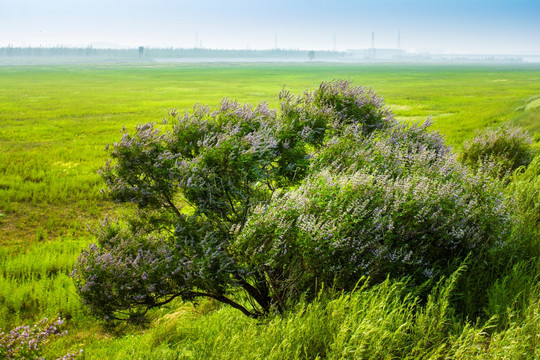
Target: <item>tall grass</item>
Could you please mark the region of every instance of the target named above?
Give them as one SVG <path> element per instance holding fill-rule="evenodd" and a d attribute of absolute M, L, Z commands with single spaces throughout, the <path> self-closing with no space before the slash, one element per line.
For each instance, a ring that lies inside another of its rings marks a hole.
<path fill-rule="evenodd" d="M 52 242 L 40 243 L 35 245 L 27 251 L 17 254 L 10 253 L 7 248 L 0 248 L 0 327 L 5 329 L 46 316 L 53 317 L 58 314 L 67 319 L 77 318 L 83 315 L 84 309 L 76 293 L 70 274 L 74 264 L 82 249 L 88 244 L 88 240 L 72 240 L 68 238 L 62 238 Z"/>
<path fill-rule="evenodd" d="M 506 312 L 519 314 L 519 320 L 512 316 L 504 329 L 496 330 L 497 316 L 484 323 L 457 321 L 451 305 L 459 272 L 450 278 L 440 283 L 425 302 L 410 293 L 406 281 L 386 281 L 370 289 L 363 283 L 352 293 L 320 298 L 312 303 L 300 303 L 295 310 L 283 316 L 276 316 L 261 322 L 238 316 L 234 309 L 220 308 L 209 312 L 194 310 L 187 306 L 181 306 L 159 318 L 150 330 L 98 342 L 85 348 L 86 359 L 102 359 L 106 358 L 125 359 L 135 358 L 148 359 L 442 359 L 532 359 L 540 355 L 538 334 L 540 329 L 540 290 L 537 285 L 527 297 L 522 308 L 510 306 Z"/>

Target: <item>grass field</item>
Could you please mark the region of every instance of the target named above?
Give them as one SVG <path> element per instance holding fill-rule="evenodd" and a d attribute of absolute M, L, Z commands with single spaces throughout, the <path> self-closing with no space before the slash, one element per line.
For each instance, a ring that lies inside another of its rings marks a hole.
<path fill-rule="evenodd" d="M 134 66 L 124 65 L 0 67 L 0 254 L 0 328 L 7 328 L 45 315 L 52 316 L 59 312 L 72 319 L 73 326 L 87 329 L 74 331 L 79 335 L 65 341 L 70 346 L 77 345 L 80 337 L 96 328 L 86 315 L 76 296 L 68 275 L 80 251 L 90 240 L 86 226 L 94 223 L 114 207 L 99 193 L 103 185 L 96 171 L 106 160 L 105 145 L 120 139 L 124 124 L 129 131 L 138 123 L 161 120 L 173 108 L 189 110 L 196 103 L 214 106 L 224 97 L 255 104 L 263 100 L 275 107 L 278 93 L 284 87 L 294 93 L 315 88 L 320 82 L 340 78 L 350 79 L 355 84 L 374 88 L 400 120 L 415 122 L 430 116 L 435 120 L 434 128 L 442 132 L 452 146 L 458 149 L 465 140 L 473 136 L 476 129 L 495 127 L 506 122 L 522 125 L 533 134 L 537 145 L 540 140 L 540 65 L 431 65 L 237 64 L 194 65 L 168 65 Z M 162 336 L 155 331 L 144 338 L 151 342 L 153 336 Z M 230 316 L 223 312 L 213 316 Z"/>
<path fill-rule="evenodd" d="M 539 137 L 540 72 L 537 66 L 529 65 L 475 67 L 471 66 L 323 65 L 200 65 L 135 67 L 125 66 L 65 67 L 38 67 L 0 68 L 0 151 L 0 203 L 2 234 L 1 243 L 25 245 L 29 240 L 48 238 L 66 234 L 83 234 L 85 219 L 94 218 L 109 206 L 102 200 L 99 190 L 102 186 L 96 171 L 105 161 L 104 146 L 119 139 L 123 124 L 129 129 L 138 123 L 161 120 L 171 108 L 189 109 L 196 103 L 215 105 L 224 97 L 254 104 L 262 100 L 275 106 L 278 92 L 284 87 L 295 93 L 314 88 L 322 81 L 345 77 L 358 85 L 372 87 L 383 97 L 399 118 L 408 121 L 420 121 L 431 115 L 435 122 L 435 127 L 444 134 L 450 144 L 458 147 L 478 129 L 517 119 Z"/>

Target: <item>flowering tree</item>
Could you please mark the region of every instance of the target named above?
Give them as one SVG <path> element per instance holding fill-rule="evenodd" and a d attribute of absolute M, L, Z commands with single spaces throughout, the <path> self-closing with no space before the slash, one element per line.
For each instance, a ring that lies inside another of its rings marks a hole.
<path fill-rule="evenodd" d="M 105 220 L 96 233 L 98 243 L 90 246 L 80 257 L 73 275 L 82 299 L 97 315 L 112 319 L 133 319 L 180 296 L 184 301 L 206 296 L 225 303 L 252 317 L 258 317 L 274 310 L 281 311 L 301 295 L 316 293 L 324 281 L 344 290 L 352 288 L 361 276 L 369 274 L 375 282 L 389 274 L 411 274 L 420 281 L 444 273 L 450 262 L 502 241 L 506 213 L 498 197 L 480 177 L 471 178 L 457 163 L 438 135 L 427 132 L 427 125 L 408 127 L 398 124 L 380 99 L 372 91 L 341 81 L 321 84 L 316 91 L 296 97 L 285 91 L 280 93 L 280 111 L 271 110 L 263 102 L 255 107 L 224 100 L 218 109 L 196 106 L 191 114 L 171 114 L 176 118 L 170 130 L 163 133 L 153 124 L 139 125 L 133 135 L 126 133 L 110 152 L 112 159 L 101 171 L 112 199 L 120 203 L 128 202 L 136 205 L 132 214 L 121 221 Z"/>

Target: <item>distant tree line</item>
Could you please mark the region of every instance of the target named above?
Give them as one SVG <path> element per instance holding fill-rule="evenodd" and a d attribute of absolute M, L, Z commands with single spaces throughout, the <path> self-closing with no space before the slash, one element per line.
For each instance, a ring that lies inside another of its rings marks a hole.
<path fill-rule="evenodd" d="M 348 52 L 328 51 L 316 51 L 283 49 L 257 50 L 210 49 L 202 48 L 160 48 L 140 47 L 129 49 L 105 49 L 89 47 L 83 47 L 77 48 L 60 46 L 52 47 L 18 47 L 9 46 L 5 47 L 0 47 L 0 57 L 90 57 L 133 58 L 145 57 L 150 58 L 300 58 L 311 59 L 315 58 L 322 59 L 334 58 L 350 56 Z"/>

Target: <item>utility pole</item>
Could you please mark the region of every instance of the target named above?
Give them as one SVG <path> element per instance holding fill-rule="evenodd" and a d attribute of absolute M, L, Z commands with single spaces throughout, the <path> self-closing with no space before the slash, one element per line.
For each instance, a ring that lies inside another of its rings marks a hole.
<path fill-rule="evenodd" d="M 375 51 L 376 53 L 375 46 L 375 36 L 373 31 L 372 34 L 372 42 L 371 46 L 370 55 L 371 58 L 375 58 Z"/>

